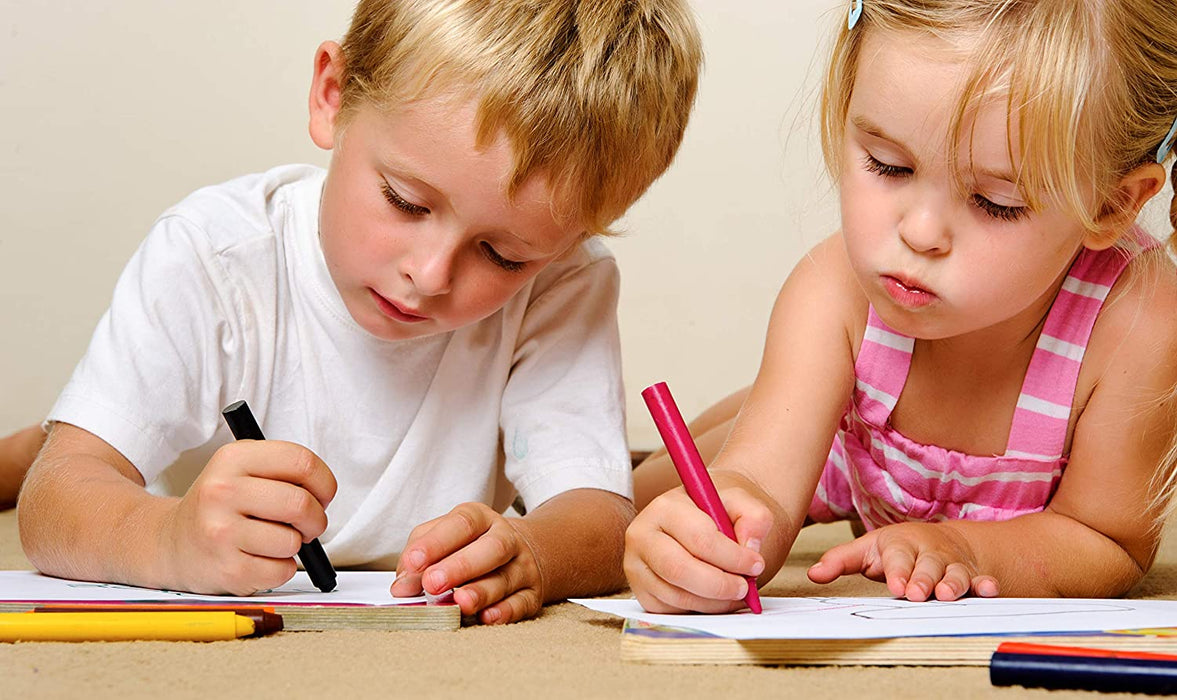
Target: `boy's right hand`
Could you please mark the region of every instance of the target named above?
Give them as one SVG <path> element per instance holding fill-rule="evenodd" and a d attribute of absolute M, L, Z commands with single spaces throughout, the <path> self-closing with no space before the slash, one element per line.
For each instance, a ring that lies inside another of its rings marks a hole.
<path fill-rule="evenodd" d="M 761 544 L 780 524 L 769 504 L 769 497 L 753 483 L 742 477 L 716 472 L 713 476 L 722 501 L 731 518 L 739 544 L 721 533 L 708 515 L 697 507 L 681 487 L 661 495 L 640 512 L 627 530 L 623 568 L 631 588 L 643 608 L 653 613 L 678 613 L 688 611 L 723 613 L 741 609 L 748 586 L 745 576 L 758 576 L 765 570 L 766 562 L 760 552 Z"/>
<path fill-rule="evenodd" d="M 294 443 L 272 440 L 243 440 L 224 445 L 214 454 L 165 524 L 163 548 L 169 554 L 168 579 L 182 583 L 182 589 L 200 593 L 222 593 L 245 595 L 279 586 L 292 578 L 298 568 L 293 558 L 302 544 L 322 534 L 328 525 L 324 507 L 333 499 L 338 484 L 326 464 L 310 450 Z"/>

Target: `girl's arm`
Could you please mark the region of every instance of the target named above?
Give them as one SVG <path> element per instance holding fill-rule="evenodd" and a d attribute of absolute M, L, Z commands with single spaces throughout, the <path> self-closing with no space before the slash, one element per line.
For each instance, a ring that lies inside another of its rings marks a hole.
<path fill-rule="evenodd" d="M 840 235 L 819 244 L 794 270 L 784 285 L 774 307 L 761 369 L 731 433 L 710 469 L 743 547 L 726 539 L 678 488 L 665 494 L 640 513 L 627 533 L 626 574 L 639 600 L 649 610 L 663 612 L 686 610 L 718 612 L 737 608 L 747 588 L 741 574 L 769 578 L 780 568 L 805 518 L 839 421 L 853 387 L 853 339 L 860 336 L 867 306 L 846 259 Z"/>
<path fill-rule="evenodd" d="M 22 545 L 27 557 L 41 572 L 62 577 L 206 593 L 245 595 L 285 583 L 296 571 L 293 556 L 301 543 L 319 535 L 326 527 L 325 505 L 335 494 L 335 481 L 329 470 L 312 452 L 298 445 L 277 441 L 236 441 L 219 449 L 183 498 L 162 498 L 147 493 L 140 473 L 123 455 L 90 432 L 65 423 L 55 423 L 19 497 L 18 516 Z"/>

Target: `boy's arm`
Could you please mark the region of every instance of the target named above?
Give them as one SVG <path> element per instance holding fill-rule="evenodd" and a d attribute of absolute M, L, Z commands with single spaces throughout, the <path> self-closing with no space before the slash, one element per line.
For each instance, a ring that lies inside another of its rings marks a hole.
<path fill-rule="evenodd" d="M 41 572 L 63 577 L 205 593 L 248 594 L 285 583 L 297 570 L 293 558 L 301 543 L 318 536 L 326 528 L 325 506 L 335 494 L 335 482 L 326 466 L 305 447 L 279 441 L 239 441 L 218 449 L 184 498 L 162 498 L 147 493 L 138 470 L 114 448 L 89 432 L 64 423 L 54 423 L 45 446 L 26 479 L 17 509 L 22 543 L 27 557 Z"/>
<path fill-rule="evenodd" d="M 18 515 L 22 546 L 31 563 L 44 573 L 67 578 L 137 584 L 163 588 L 169 577 L 162 569 L 164 557 L 160 556 L 158 536 L 172 500 L 153 497 L 144 490 L 141 474 L 117 451 L 87 431 L 61 422 L 52 426 L 44 448 L 30 470 L 21 493 Z"/>
<path fill-rule="evenodd" d="M 542 603 L 549 603 L 572 597 L 601 595 L 614 592 L 625 585 L 621 564 L 624 548 L 624 534 L 634 515 L 634 506 L 629 500 L 610 492 L 593 489 L 577 489 L 557 495 L 520 519 L 519 528 L 530 546 L 536 561 L 541 584 Z"/>

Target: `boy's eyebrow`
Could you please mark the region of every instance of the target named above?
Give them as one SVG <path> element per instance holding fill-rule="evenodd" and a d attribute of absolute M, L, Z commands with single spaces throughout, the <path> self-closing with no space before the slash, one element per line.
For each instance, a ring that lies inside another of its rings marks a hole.
<path fill-rule="evenodd" d="M 856 115 L 851 120 L 855 127 L 871 136 L 888 141 L 902 148 L 909 153 L 911 151 L 902 142 L 887 134 L 883 128 L 875 124 L 862 115 Z M 973 174 L 1004 181 L 1017 185 L 1018 180 L 1013 174 L 1006 170 L 1000 170 L 981 167 L 974 167 L 972 170 Z"/>

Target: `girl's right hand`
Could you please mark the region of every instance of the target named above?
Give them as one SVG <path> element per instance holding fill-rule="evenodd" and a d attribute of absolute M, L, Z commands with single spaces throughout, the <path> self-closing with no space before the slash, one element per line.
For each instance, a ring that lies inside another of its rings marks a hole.
<path fill-rule="evenodd" d="M 164 550 L 171 553 L 167 579 L 180 582 L 182 589 L 200 593 L 245 595 L 279 586 L 292 578 L 297 569 L 294 557 L 301 545 L 324 533 L 327 523 L 325 508 L 335 495 L 337 483 L 329 468 L 312 451 L 297 444 L 273 440 L 242 440 L 220 447 L 181 500 L 163 529 Z"/>
<path fill-rule="evenodd" d="M 643 608 L 653 613 L 677 613 L 691 611 L 710 613 L 730 612 L 741 608 L 748 588 L 745 576 L 759 576 L 765 569 L 765 559 L 760 552 L 761 544 L 779 524 L 765 492 L 750 481 L 727 472 L 713 472 L 722 502 L 732 519 L 739 544 L 721 533 L 708 515 L 696 506 L 681 487 L 662 494 L 641 511 L 627 530 L 623 568 L 631 588 Z"/>

